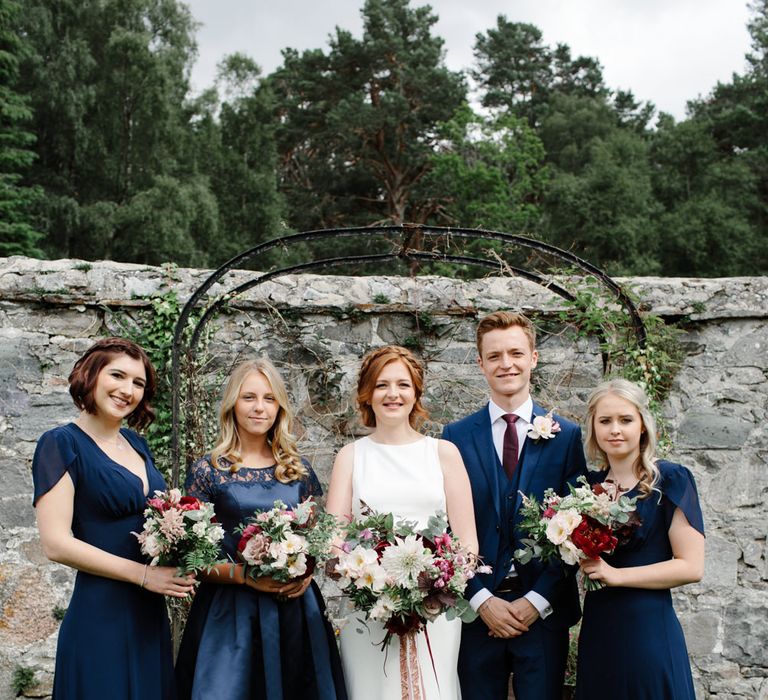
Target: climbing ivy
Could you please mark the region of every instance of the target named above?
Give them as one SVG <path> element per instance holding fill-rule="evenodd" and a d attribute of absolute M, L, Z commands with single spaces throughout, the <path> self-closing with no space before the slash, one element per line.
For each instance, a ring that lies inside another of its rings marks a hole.
<path fill-rule="evenodd" d="M 600 349 L 607 361 L 605 376 L 610 377 L 622 377 L 641 385 L 649 398 L 649 405 L 657 421 L 660 450 L 664 451 L 669 448 L 669 440 L 662 417 L 662 404 L 669 394 L 674 379 L 681 365 L 684 354 L 679 340 L 680 330 L 676 325 L 667 323 L 660 317 L 642 309 L 639 298 L 631 289 L 624 291 L 639 310 L 646 332 L 645 344 L 641 347 L 627 311 L 595 277 L 587 276 L 574 281 L 567 281 L 564 286 L 575 296 L 573 300 L 559 301 L 566 306 L 559 312 L 559 320 L 566 324 L 575 338 L 599 337 Z"/>
<path fill-rule="evenodd" d="M 620 376 L 640 384 L 645 390 L 654 406 L 660 405 L 668 395 L 673 381 L 682 361 L 683 353 L 678 339 L 680 331 L 675 325 L 667 325 L 661 317 L 643 310 L 638 298 L 632 290 L 624 290 L 639 309 L 646 332 L 645 346 L 640 346 L 627 311 L 595 277 L 587 276 L 565 285 L 574 296 L 574 300 L 561 302 L 566 306 L 559 314 L 560 321 L 568 324 L 576 338 L 596 337 L 600 339 L 600 349 L 607 359 L 606 376 Z"/>

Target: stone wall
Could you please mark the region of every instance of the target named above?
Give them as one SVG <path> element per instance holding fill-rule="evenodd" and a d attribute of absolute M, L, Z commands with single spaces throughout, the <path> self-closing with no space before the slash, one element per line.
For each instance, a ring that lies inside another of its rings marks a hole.
<path fill-rule="evenodd" d="M 700 699 L 768 698 L 768 559 L 766 555 L 768 480 L 768 433 L 764 427 L 768 410 L 768 280 L 760 278 L 701 280 L 644 278 L 624 281 L 634 287 L 645 307 L 673 322 L 683 321 L 685 358 L 664 411 L 674 444 L 670 457 L 691 467 L 697 479 L 707 526 L 707 563 L 704 581 L 675 592 L 676 606 L 685 629 Z M 505 307 L 532 313 L 542 329 L 535 391 L 542 401 L 579 420 L 590 388 L 601 378 L 602 367 L 596 340 L 573 341 L 557 323 L 558 299 L 534 284 L 502 278 L 465 282 L 442 278 L 319 277 L 283 277 L 257 288 L 217 319 L 205 350 L 212 382 L 243 354 L 268 353 L 286 375 L 299 416 L 303 452 L 312 460 L 325 484 L 336 448 L 361 430 L 352 405 L 351 390 L 361 353 L 384 342 L 406 343 L 418 349 L 428 367 L 427 402 L 434 420 L 427 428 L 437 432 L 443 422 L 481 406 L 486 393 L 474 363 L 473 326 L 477 314 Z M 38 682 L 26 695 L 44 698 L 50 691 L 58 621 L 71 593 L 73 575 L 66 567 L 48 563 L 42 555 L 34 523 L 30 466 L 36 440 L 43 431 L 75 417 L 65 382 L 74 360 L 98 337 L 122 330 L 127 323 L 140 323 L 152 297 L 174 290 L 182 300 L 208 276 L 206 271 L 165 269 L 121 264 L 31 260 L 18 257 L 0 260 L 0 471 L 3 487 L 0 497 L 0 699 L 13 698 L 12 677 L 17 667 L 34 668 Z M 238 271 L 227 278 L 228 288 L 249 275 Z"/>

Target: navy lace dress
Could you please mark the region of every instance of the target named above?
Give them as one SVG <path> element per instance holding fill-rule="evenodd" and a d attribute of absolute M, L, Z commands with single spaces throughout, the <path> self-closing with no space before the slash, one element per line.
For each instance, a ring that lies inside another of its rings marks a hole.
<path fill-rule="evenodd" d="M 674 610 L 669 589 L 655 590 L 619 587 L 610 587 L 586 593 L 578 653 L 576 699 L 585 700 L 696 700 L 686 645 L 682 629 Z M 614 567 L 642 566 L 672 559 L 672 552 L 668 533 L 676 507 L 681 509 L 691 526 L 703 534 L 703 520 L 695 483 L 690 471 L 681 465 L 660 461 L 661 480 L 658 486 L 661 492 L 637 501 L 637 509 L 643 523 L 628 543 L 603 558 Z M 600 481 L 603 476 L 592 473 L 591 481 Z M 638 495 L 634 489 L 626 495 Z"/>
<path fill-rule="evenodd" d="M 79 571 L 76 577 L 73 594 L 59 631 L 53 695 L 56 700 L 170 700 L 175 698 L 169 625 L 163 597 L 132 584 Z M 38 442 L 33 461 L 34 504 L 68 472 L 75 486 L 72 532 L 76 538 L 117 556 L 144 562 L 134 533 L 143 528 L 146 500 L 141 479 L 124 467 L 111 460 L 86 433 L 73 423 L 46 432 Z M 155 467 L 146 442 L 130 430 L 122 429 L 121 434 L 145 460 L 150 492 L 165 489 L 165 482 Z"/>
<path fill-rule="evenodd" d="M 314 580 L 303 596 L 279 603 L 273 594 L 261 593 L 243 585 L 203 583 L 197 592 L 185 629 L 176 666 L 179 700 L 346 700 L 342 672 L 333 630 L 327 620 L 320 592 Z M 207 455 L 191 466 L 185 485 L 187 494 L 213 503 L 217 517 L 226 532 L 223 542 L 224 555 L 235 563 L 239 536 L 234 530 L 257 510 L 270 509 L 276 499 L 293 506 L 310 496 L 319 496 L 322 492 L 316 476 L 307 462 L 308 476 L 284 485 L 276 479 L 274 467 L 257 469 L 247 468 L 231 473 L 226 459 L 220 459 L 221 469 L 214 468 Z"/>

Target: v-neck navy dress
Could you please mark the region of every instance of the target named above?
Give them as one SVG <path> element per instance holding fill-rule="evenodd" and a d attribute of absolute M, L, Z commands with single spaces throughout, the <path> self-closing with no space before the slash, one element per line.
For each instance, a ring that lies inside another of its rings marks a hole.
<path fill-rule="evenodd" d="M 674 610 L 669 589 L 654 590 L 624 587 L 607 587 L 586 593 L 578 650 L 576 699 L 584 700 L 696 700 L 684 635 Z M 612 566 L 621 568 L 647 565 L 672 559 L 672 551 L 668 533 L 675 510 L 679 507 L 692 527 L 703 534 L 703 519 L 693 475 L 687 468 L 671 462 L 659 461 L 660 479 L 658 490 L 646 498 L 637 500 L 637 511 L 643 522 L 630 541 L 603 558 Z M 601 481 L 604 474 L 591 473 L 590 482 Z M 638 495 L 636 487 L 626 495 Z"/>
<path fill-rule="evenodd" d="M 163 597 L 132 584 L 78 571 L 73 594 L 59 632 L 55 669 L 53 699 L 58 700 L 171 700 L 175 698 L 169 625 Z M 46 432 L 38 442 L 33 461 L 34 504 L 68 472 L 75 486 L 72 530 L 74 537 L 115 555 L 140 562 L 146 561 L 132 532 L 140 532 L 143 528 L 146 500 L 141 479 L 121 465 L 111 460 L 85 432 L 71 423 Z M 163 478 L 155 467 L 147 443 L 132 431 L 123 428 L 120 433 L 145 460 L 150 493 L 167 488 Z"/>

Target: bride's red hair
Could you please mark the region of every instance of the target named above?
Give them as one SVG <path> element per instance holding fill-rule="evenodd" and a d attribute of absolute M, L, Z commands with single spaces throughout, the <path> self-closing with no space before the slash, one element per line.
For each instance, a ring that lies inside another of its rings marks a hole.
<path fill-rule="evenodd" d="M 357 396 L 357 402 L 364 425 L 368 427 L 376 427 L 375 415 L 370 403 L 377 379 L 386 365 L 392 362 L 401 361 L 409 372 L 414 388 L 416 401 L 409 417 L 409 423 L 415 430 L 430 416 L 421 403 L 424 384 L 424 368 L 420 361 L 406 348 L 394 345 L 387 345 L 367 353 L 363 359 L 358 379 Z"/>

